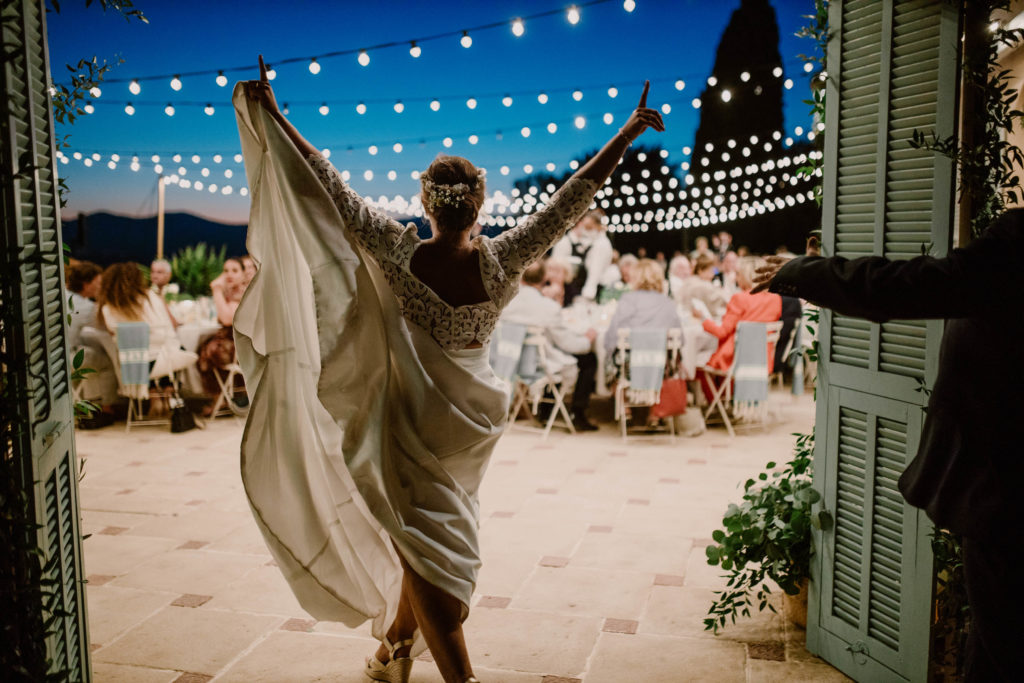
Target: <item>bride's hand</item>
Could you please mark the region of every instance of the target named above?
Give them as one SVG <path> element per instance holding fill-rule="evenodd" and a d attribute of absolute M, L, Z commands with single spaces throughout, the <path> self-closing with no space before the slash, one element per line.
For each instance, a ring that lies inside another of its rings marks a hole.
<path fill-rule="evenodd" d="M 630 116 L 624 126 L 620 129 L 620 133 L 631 142 L 637 138 L 649 127 L 663 133 L 665 129 L 660 113 L 656 110 L 647 108 L 646 101 L 649 88 L 649 81 L 645 81 L 644 89 L 637 108 Z"/>
<path fill-rule="evenodd" d="M 279 112 L 278 106 L 274 94 L 267 77 L 267 70 L 263 60 L 262 55 L 259 58 L 260 80 L 245 81 L 246 96 L 251 100 L 259 103 L 273 115 Z"/>
<path fill-rule="evenodd" d="M 772 280 L 781 268 L 793 258 L 789 257 L 775 255 L 765 257 L 766 265 L 757 269 L 754 276 L 753 281 L 754 286 L 750 293 L 758 293 L 767 289 L 770 285 Z"/>

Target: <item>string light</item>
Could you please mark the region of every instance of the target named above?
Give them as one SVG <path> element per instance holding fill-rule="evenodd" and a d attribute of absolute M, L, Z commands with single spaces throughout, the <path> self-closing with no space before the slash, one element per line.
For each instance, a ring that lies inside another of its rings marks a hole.
<path fill-rule="evenodd" d="M 90 114 L 94 113 L 95 110 L 94 106 L 90 103 L 88 103 L 83 106 L 83 110 L 86 114 Z"/>
<path fill-rule="evenodd" d="M 700 109 L 702 103 L 700 99 L 701 98 L 694 98 L 691 103 L 694 109 Z"/>
<path fill-rule="evenodd" d="M 433 99 L 430 103 L 430 109 L 436 112 L 440 109 L 441 105 L 440 101 L 436 99 Z"/>
<path fill-rule="evenodd" d="M 583 97 L 583 93 L 579 90 L 575 90 L 572 94 L 572 98 L 576 101 L 581 101 Z"/>
<path fill-rule="evenodd" d="M 616 98 L 618 94 L 618 89 L 614 86 L 612 86 L 608 88 L 607 93 L 610 98 Z"/>
<path fill-rule="evenodd" d="M 472 46 L 473 42 L 472 38 L 469 35 L 467 31 L 463 31 L 460 39 L 460 43 L 463 48 L 469 48 Z"/>
<path fill-rule="evenodd" d="M 677 91 L 682 91 L 685 87 L 685 82 L 680 79 L 675 82 L 674 86 Z"/>
<path fill-rule="evenodd" d="M 370 62 L 370 58 L 366 50 L 360 50 L 358 55 L 357 60 L 360 65 L 366 67 Z"/>
<path fill-rule="evenodd" d="M 326 116 L 328 115 L 330 110 L 327 104 L 326 103 L 322 103 L 318 110 L 321 115 Z"/>
<path fill-rule="evenodd" d="M 319 74 L 321 70 L 321 66 L 316 58 L 312 58 L 308 66 L 308 68 L 311 74 L 315 75 Z"/>
<path fill-rule="evenodd" d="M 777 77 L 777 78 L 782 76 L 783 75 L 783 71 L 781 67 L 782 66 L 776 66 L 773 70 L 772 72 L 773 76 Z"/>
<path fill-rule="evenodd" d="M 402 113 L 404 110 L 404 105 L 400 100 L 395 103 L 393 107 L 395 112 L 398 113 Z"/>
<path fill-rule="evenodd" d="M 576 25 L 580 21 L 581 17 L 579 8 L 575 5 L 573 5 L 567 9 L 567 19 L 571 25 Z"/>
<path fill-rule="evenodd" d="M 421 48 L 417 45 L 416 41 L 412 41 L 410 44 L 409 54 L 414 58 L 418 58 L 421 56 L 422 52 Z"/>
<path fill-rule="evenodd" d="M 477 135 L 473 134 L 468 137 L 468 141 L 471 145 L 475 145 L 478 143 L 479 139 Z"/>
<path fill-rule="evenodd" d="M 547 125 L 547 131 L 552 134 L 556 133 L 558 128 L 557 124 L 553 122 L 552 122 Z"/>
<path fill-rule="evenodd" d="M 635 10 L 636 6 L 635 0 L 625 0 L 623 4 L 623 9 L 627 12 L 631 13 Z"/>
<path fill-rule="evenodd" d="M 125 107 L 124 110 L 127 115 L 131 116 L 135 114 L 135 109 L 133 105 L 129 102 Z"/>
<path fill-rule="evenodd" d="M 661 109 L 662 113 L 666 115 L 670 114 L 671 110 L 671 105 L 667 103 L 664 103 L 661 107 Z"/>
<path fill-rule="evenodd" d="M 520 132 L 523 138 L 529 138 L 531 133 L 531 131 L 529 127 L 524 126 L 521 130 Z"/>
<path fill-rule="evenodd" d="M 471 97 L 469 98 L 468 98 L 466 102 L 466 106 L 471 110 L 476 108 L 478 103 L 476 99 Z"/>
<path fill-rule="evenodd" d="M 215 110 L 214 109 L 213 105 L 209 103 L 208 102 L 204 108 L 204 113 L 209 116 L 213 115 Z"/>
<path fill-rule="evenodd" d="M 166 115 L 170 117 L 173 117 L 175 113 L 175 108 L 169 102 L 168 104 L 164 110 Z"/>
<path fill-rule="evenodd" d="M 227 77 L 224 75 L 223 71 L 219 71 L 217 76 L 215 80 L 218 86 L 223 87 L 227 85 L 228 81 Z"/>
<path fill-rule="evenodd" d="M 732 96 L 731 92 L 727 89 L 722 89 L 720 96 L 723 102 L 728 102 L 731 100 Z"/>
<path fill-rule="evenodd" d="M 717 83 L 717 78 L 714 76 L 710 76 L 707 80 L 707 85 L 711 87 L 713 87 L 718 84 Z"/>
<path fill-rule="evenodd" d="M 513 98 L 509 95 L 506 94 L 503 98 L 502 100 L 502 104 L 506 107 L 511 107 L 513 103 Z"/>
<path fill-rule="evenodd" d="M 525 32 L 525 27 L 523 22 L 521 18 L 517 18 L 512 21 L 511 26 L 511 30 L 513 34 L 517 37 L 521 37 Z"/>
<path fill-rule="evenodd" d="M 267 65 L 267 69 L 266 74 L 267 80 L 273 81 L 272 80 L 276 79 L 276 71 L 271 65 Z"/>
<path fill-rule="evenodd" d="M 576 116 L 574 119 L 574 124 L 577 129 L 582 129 L 586 126 L 586 121 L 585 117 L 581 116 Z"/>
<path fill-rule="evenodd" d="M 547 94 L 543 92 L 541 92 L 538 96 L 538 102 L 541 104 L 545 104 L 547 103 L 549 98 Z"/>
<path fill-rule="evenodd" d="M 359 102 L 356 106 L 356 110 L 357 114 L 362 115 L 366 113 L 367 109 L 366 105 L 362 102 Z"/>
<path fill-rule="evenodd" d="M 176 91 L 180 91 L 182 87 L 182 83 L 179 76 L 175 75 L 170 82 L 170 87 Z"/>
<path fill-rule="evenodd" d="M 603 116 L 603 122 L 607 125 L 611 125 L 614 120 L 614 119 L 613 115 L 609 112 L 610 113 L 605 113 Z"/>
<path fill-rule="evenodd" d="M 90 95 L 94 98 L 100 98 L 102 94 L 101 89 L 97 86 L 93 86 L 90 90 Z"/>
<path fill-rule="evenodd" d="M 749 81 L 750 77 L 750 73 L 745 71 L 740 74 L 740 77 L 741 81 L 745 82 Z"/>
<path fill-rule="evenodd" d="M 132 94 L 137 95 L 141 92 L 141 87 L 137 79 L 133 79 L 129 85 L 129 90 Z"/>

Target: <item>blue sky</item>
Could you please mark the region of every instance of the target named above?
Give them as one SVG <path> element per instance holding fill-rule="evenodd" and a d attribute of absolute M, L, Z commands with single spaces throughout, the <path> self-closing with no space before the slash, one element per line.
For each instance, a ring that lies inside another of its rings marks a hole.
<path fill-rule="evenodd" d="M 552 162 L 561 173 L 573 159 L 604 143 L 635 105 L 645 77 L 653 80 L 648 105 L 670 105 L 664 135 L 647 134 L 670 151 L 669 161 L 677 165 L 687 159 L 682 148 L 692 144 L 699 112 L 691 105 L 711 71 L 718 40 L 739 0 L 636 0 L 633 12 L 625 11 L 622 0 L 581 7 L 579 23 L 570 24 L 560 0 L 460 1 L 265 2 L 136 1 L 150 21 L 147 25 L 66 0 L 60 13 L 47 15 L 52 73 L 59 82 L 67 72 L 63 64 L 94 55 L 112 62 L 123 59 L 107 76 L 125 81 L 104 84 L 94 112 L 57 132 L 71 135 L 69 153 L 101 154 L 90 168 L 74 158 L 59 169 L 72 188 L 65 214 L 103 210 L 130 215 L 153 215 L 156 204 L 156 177 L 150 155 L 157 153 L 166 174 L 185 167 L 185 178 L 219 186 L 216 193 L 170 186 L 167 190 L 167 211 L 186 211 L 229 222 L 245 222 L 249 201 L 238 194 L 245 175 L 233 158 L 239 149 L 237 128 L 229 99 L 234 81 L 256 77 L 256 55 L 262 52 L 268 63 L 401 40 L 400 46 L 369 51 L 370 65 L 360 66 L 354 54 L 319 60 L 320 72 L 313 76 L 307 60 L 281 66 L 273 83 L 279 102 L 290 104 L 290 120 L 318 147 L 331 149 L 331 162 L 352 172 L 352 186 L 362 194 L 410 196 L 419 190 L 409 173 L 426 167 L 439 151 L 462 155 L 488 170 L 489 189 L 507 191 L 527 163 L 537 170 Z M 796 55 L 811 50 L 810 42 L 794 36 L 814 4 L 809 0 L 775 0 L 785 75 L 796 83 L 786 94 L 786 129 L 807 125 L 807 78 Z M 407 40 L 502 21 L 502 27 L 471 32 L 472 47 L 462 47 L 458 36 L 420 42 L 421 57 L 412 58 Z M 214 75 L 184 76 L 179 92 L 170 87 L 171 74 L 241 66 L 252 63 L 251 73 L 229 72 L 227 87 L 217 87 Z M 524 35 L 515 37 L 508 20 L 561 8 L 558 14 L 526 21 Z M 141 81 L 138 95 L 129 92 L 129 79 L 156 75 L 168 77 Z M 139 172 L 129 169 L 131 154 L 141 154 Z M 173 118 L 163 113 L 167 103 L 177 103 Z M 108 168 L 111 154 L 121 155 L 114 171 Z M 136 107 L 133 117 L 124 112 L 126 100 Z M 501 103 L 505 93 L 513 94 L 512 107 Z M 327 117 L 317 111 L 324 101 L 330 106 Z M 581 130 L 573 124 L 578 115 L 587 121 Z M 215 107 L 212 117 L 203 113 L 206 102 Z M 438 112 L 428 106 L 433 97 L 441 103 Z M 602 123 L 605 113 L 613 114 L 612 126 Z M 366 103 L 366 114 L 356 113 L 358 102 Z M 478 101 L 474 110 L 465 105 L 470 96 Z M 403 100 L 404 112 L 394 111 L 396 100 Z M 542 91 L 548 94 L 547 104 L 537 101 Z M 618 97 L 608 96 L 610 86 L 618 88 Z"/>

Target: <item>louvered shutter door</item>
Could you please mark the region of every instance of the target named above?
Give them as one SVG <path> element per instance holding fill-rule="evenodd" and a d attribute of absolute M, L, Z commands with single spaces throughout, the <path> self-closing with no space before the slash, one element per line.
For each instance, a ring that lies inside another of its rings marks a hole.
<path fill-rule="evenodd" d="M 23 367 L 8 368 L 6 380 L 23 391 L 25 404 L 18 418 L 24 427 L 21 440 L 15 444 L 13 456 L 23 459 L 39 529 L 38 544 L 43 553 L 43 574 L 54 583 L 45 587 L 49 592 L 41 606 L 44 621 L 54 616 L 48 647 L 53 672 L 64 671 L 67 680 L 90 680 L 76 469 L 73 432 L 73 401 L 70 390 L 62 245 L 54 157 L 53 123 L 49 99 L 49 72 L 43 3 L 38 0 L 20 0 L 2 3 L 2 32 L 5 51 L 0 79 L 7 107 L 0 121 L 0 163 L 4 171 L 1 248 L 18 256 L 21 295 L 9 304 L 19 311 L 23 326 L 4 330 L 4 343 L 11 356 L 28 360 Z"/>
<path fill-rule="evenodd" d="M 926 398 L 919 384 L 935 380 L 942 322 L 892 321 L 880 325 L 823 311 L 821 333 L 823 359 L 818 398 L 815 487 L 823 494 L 822 506 L 836 521 L 831 529 L 816 533 L 807 639 L 809 648 L 858 681 L 921 680 L 927 677 L 929 618 L 932 588 L 931 526 L 923 513 L 907 505 L 897 490 L 898 477 L 916 452 Z M 843 0 L 831 4 L 823 236 L 825 252 L 850 258 L 879 253 L 891 258 L 913 258 L 926 249 L 933 255 L 945 255 L 952 234 L 953 166 L 947 158 L 910 147 L 913 130 L 944 137 L 955 133 L 958 60 L 958 7 L 943 0 Z"/>

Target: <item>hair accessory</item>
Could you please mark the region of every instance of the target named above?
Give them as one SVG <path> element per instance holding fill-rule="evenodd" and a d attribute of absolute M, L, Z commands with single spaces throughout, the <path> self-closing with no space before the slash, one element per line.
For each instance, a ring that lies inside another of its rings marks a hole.
<path fill-rule="evenodd" d="M 465 200 L 470 192 L 470 187 L 465 183 L 458 183 L 453 185 L 445 184 L 437 184 L 433 182 L 426 176 L 422 176 L 421 181 L 423 193 L 423 202 L 425 207 L 432 210 L 442 206 L 457 206 Z M 478 182 L 485 178 L 485 169 L 477 169 L 477 176 Z"/>

